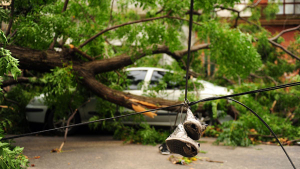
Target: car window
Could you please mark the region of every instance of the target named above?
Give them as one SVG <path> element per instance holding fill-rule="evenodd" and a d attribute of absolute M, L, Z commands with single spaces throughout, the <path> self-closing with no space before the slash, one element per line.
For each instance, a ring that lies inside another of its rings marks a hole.
<path fill-rule="evenodd" d="M 158 84 L 161 79 L 162 81 L 162 79 L 166 73 L 165 71 L 153 71 L 153 72 L 149 86 L 150 87 L 154 87 Z M 178 86 L 175 82 L 169 81 L 165 83 L 167 83 L 167 85 L 166 89 L 177 89 L 179 88 L 179 84 Z"/>
<path fill-rule="evenodd" d="M 127 78 L 128 79 L 130 80 L 130 85 L 127 87 L 131 90 L 137 90 L 138 88 L 139 83 L 143 82 L 145 78 L 147 71 L 148 70 L 131 70 L 133 71 L 128 71 Z"/>

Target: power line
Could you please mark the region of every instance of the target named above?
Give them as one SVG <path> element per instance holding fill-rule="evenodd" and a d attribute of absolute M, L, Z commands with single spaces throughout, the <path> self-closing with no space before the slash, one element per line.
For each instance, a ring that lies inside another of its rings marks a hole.
<path fill-rule="evenodd" d="M 191 0 L 190 9 L 189 18 L 190 16 L 189 21 L 189 29 L 188 44 L 188 53 L 187 57 L 186 72 L 186 78 L 185 93 L 185 101 L 187 101 L 187 96 L 188 80 L 189 79 L 188 76 L 190 61 L 190 55 L 191 51 L 190 53 L 191 43 L 191 34 L 192 30 L 193 18 L 193 6 L 194 2 L 195 1 Z"/>
<path fill-rule="evenodd" d="M 100 119 L 92 121 L 80 123 L 67 126 L 60 127 L 46 130 L 39 131 L 35 132 L 27 133 L 19 135 L 8 137 L 0 139 L 0 141 L 5 140 L 17 138 L 33 135 L 57 130 L 62 129 L 73 127 L 80 126 L 92 123 L 99 122 L 103 121 L 116 119 L 125 117 L 135 115 L 144 113 L 154 111 L 161 110 L 174 107 L 185 105 L 182 103 L 180 104 L 174 105 L 166 107 L 159 108 L 157 109 L 153 109 L 141 112 L 134 113 L 130 114 L 122 115 L 108 118 Z"/>
<path fill-rule="evenodd" d="M 259 117 L 259 120 L 261 120 L 265 126 L 266 126 L 276 139 L 278 143 L 279 143 L 282 149 L 289 160 L 294 169 L 296 169 L 296 168 L 288 154 L 284 148 L 276 135 L 266 122 L 256 113 L 251 109 L 242 103 L 238 101 L 231 98 L 229 98 L 227 99 L 235 102 L 243 106 L 253 113 L 258 119 Z"/>
<path fill-rule="evenodd" d="M 113 117 L 101 119 L 96 120 L 82 123 L 75 124 L 67 126 L 45 130 L 35 132 L 27 133 L 19 135 L 8 137 L 0 139 L 1 140 L 6 140 L 23 137 L 42 133 L 62 129 L 79 126 L 88 124 L 98 122 L 120 118 L 144 113 L 153 111 L 162 110 L 179 106 L 182 106 L 186 103 L 182 103 L 180 104 L 174 105 L 166 107 L 162 107 L 157 109 L 151 109 L 146 111 L 129 114 Z M 273 90 L 300 85 L 300 82 L 294 82 L 296 83 L 292 83 L 266 88 L 250 91 L 242 93 L 240 93 L 229 95 L 216 97 L 212 97 L 204 99 L 197 101 L 191 102 L 187 105 L 191 106 L 196 104 L 200 102 L 210 101 L 215 100 L 227 98 L 231 97 L 238 96 L 255 93 Z"/>
<path fill-rule="evenodd" d="M 255 90 L 250 91 L 241 93 L 234 94 L 222 96 L 216 97 L 211 97 L 189 103 L 190 106 L 194 105 L 200 102 L 204 102 L 209 101 L 221 99 L 232 97 L 244 95 L 248 94 L 252 94 L 262 92 L 273 90 L 289 87 L 300 85 L 300 82 L 296 82 L 294 83 L 290 83 L 282 85 L 280 85 L 272 87 L 266 88 Z"/>

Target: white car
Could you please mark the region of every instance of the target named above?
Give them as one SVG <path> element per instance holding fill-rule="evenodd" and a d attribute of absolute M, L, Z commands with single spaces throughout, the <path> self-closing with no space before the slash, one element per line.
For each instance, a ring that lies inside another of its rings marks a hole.
<path fill-rule="evenodd" d="M 166 69 L 147 67 L 138 67 L 136 68 L 130 68 L 126 69 L 127 73 L 127 78 L 131 80 L 131 84 L 128 88 L 130 89 L 124 91 L 137 95 L 142 95 L 148 88 L 156 85 L 164 76 L 166 72 L 172 72 Z M 29 123 L 37 123 L 46 125 L 50 128 L 59 127 L 66 125 L 67 121 L 67 117 L 60 119 L 54 119 L 54 109 L 49 109 L 44 103 L 44 96 L 43 94 L 37 97 L 34 97 L 26 107 L 26 117 Z M 202 99 L 219 95 L 228 95 L 233 93 L 224 87 L 218 86 L 206 81 L 200 80 L 199 82 L 204 86 L 198 91 L 199 99 Z M 91 97 L 89 102 L 78 110 L 77 116 L 74 119 L 70 124 L 89 121 L 88 120 L 92 117 L 97 114 L 96 109 L 96 105 L 97 101 L 96 97 Z M 173 126 L 176 116 L 176 112 L 170 112 L 162 110 L 155 113 L 158 115 L 154 118 L 145 117 L 149 125 L 160 126 Z M 173 85 L 167 85 L 166 89 L 158 93 L 156 97 L 161 97 L 165 99 L 173 100 L 177 100 L 183 93 L 185 89 L 179 89 L 175 87 L 175 90 Z M 133 122 L 128 118 L 122 122 L 125 124 L 132 124 Z M 75 132 L 75 129 L 69 129 L 70 133 Z M 127 111 L 131 111 L 133 110 L 125 109 Z M 180 119 L 179 117 L 177 123 L 179 123 Z M 193 92 L 196 94 L 196 91 L 190 91 Z M 171 89 L 169 86 L 173 86 Z"/>

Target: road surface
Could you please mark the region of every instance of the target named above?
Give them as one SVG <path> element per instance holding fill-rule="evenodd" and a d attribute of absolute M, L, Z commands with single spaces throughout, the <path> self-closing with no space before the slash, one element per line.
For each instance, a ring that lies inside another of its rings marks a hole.
<path fill-rule="evenodd" d="M 64 137 L 44 136 L 33 136 L 20 138 L 16 139 L 14 144 L 19 146 L 24 147 L 24 154 L 29 157 L 30 161 L 29 167 L 34 163 L 34 169 L 93 169 L 97 168 L 116 169 L 136 169 L 140 168 L 147 169 L 168 169 L 172 168 L 185 169 L 217 169 L 287 169 L 292 168 L 287 158 L 282 150 L 279 146 L 269 145 L 261 145 L 250 147 L 235 147 L 219 146 L 213 145 L 214 138 L 200 138 L 207 143 L 201 143 L 201 150 L 207 152 L 207 154 L 199 153 L 197 157 L 203 157 L 203 161 L 198 160 L 188 165 L 176 165 L 171 163 L 168 159 L 169 155 L 161 155 L 158 151 L 158 146 L 131 144 L 123 144 L 123 142 L 118 140 L 113 140 L 112 136 L 90 135 L 82 136 L 69 136 L 65 145 L 62 153 L 51 153 L 50 151 L 55 148 L 59 148 Z M 300 168 L 300 146 L 285 146 L 286 149 L 297 168 Z M 205 161 L 208 158 L 213 161 L 219 161 L 224 163 L 211 162 Z M 37 159 L 34 159 L 35 156 L 41 156 Z"/>

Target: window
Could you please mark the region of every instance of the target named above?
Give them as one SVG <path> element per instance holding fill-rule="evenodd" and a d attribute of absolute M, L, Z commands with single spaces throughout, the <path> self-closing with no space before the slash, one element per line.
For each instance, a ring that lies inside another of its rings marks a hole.
<path fill-rule="evenodd" d="M 130 81 L 130 85 L 127 87 L 131 90 L 137 90 L 138 88 L 139 83 L 143 82 L 147 73 L 147 70 L 134 70 L 132 71 L 128 71 L 127 79 L 131 80 Z"/>
<path fill-rule="evenodd" d="M 155 87 L 164 76 L 167 73 L 164 71 L 153 71 L 153 72 L 149 86 L 151 89 L 151 87 Z M 176 82 L 169 81 L 168 80 L 166 89 L 178 89 L 179 87 L 180 86 L 176 84 Z"/>
<path fill-rule="evenodd" d="M 287 15 L 300 14 L 300 0 L 280 0 L 279 8 L 279 12 L 276 14 Z M 274 2 L 270 0 L 269 0 L 269 2 Z"/>

